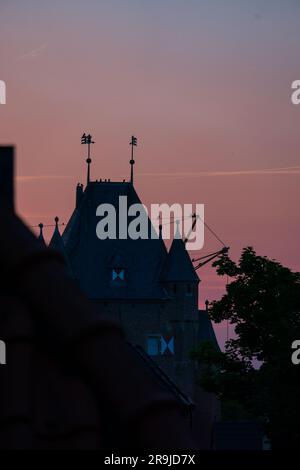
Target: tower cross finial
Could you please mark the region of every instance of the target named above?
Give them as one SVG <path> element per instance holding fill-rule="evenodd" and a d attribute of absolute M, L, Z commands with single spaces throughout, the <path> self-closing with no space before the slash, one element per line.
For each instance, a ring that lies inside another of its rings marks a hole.
<path fill-rule="evenodd" d="M 87 135 L 84 133 L 81 138 L 81 144 L 88 145 L 88 158 L 87 156 L 86 162 L 88 166 L 87 177 L 87 186 L 90 182 L 90 165 L 92 161 L 90 155 L 90 145 L 95 143 L 96 142 L 92 141 L 92 136 L 89 134 Z"/>
<path fill-rule="evenodd" d="M 132 135 L 130 144 L 131 146 L 131 158 L 130 162 L 131 168 L 131 176 L 130 181 L 132 185 L 133 183 L 133 167 L 135 163 L 134 156 L 134 151 L 133 149 L 136 145 L 137 147 L 137 139 L 134 135 L 133 137 Z"/>

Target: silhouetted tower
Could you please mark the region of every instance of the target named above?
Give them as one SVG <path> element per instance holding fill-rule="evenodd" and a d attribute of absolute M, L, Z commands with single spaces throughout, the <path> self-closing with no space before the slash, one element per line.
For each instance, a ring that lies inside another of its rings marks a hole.
<path fill-rule="evenodd" d="M 199 279 L 195 271 L 188 253 L 186 249 L 185 244 L 181 236 L 179 226 L 181 221 L 177 220 L 175 222 L 177 226 L 175 234 L 166 262 L 164 276 L 164 281 L 171 296 L 177 299 L 177 302 L 183 302 L 187 300 L 196 308 L 198 305 L 198 289 Z"/>
<path fill-rule="evenodd" d="M 198 291 L 199 279 L 187 250 L 187 243 L 190 233 L 184 238 L 181 220 L 177 220 L 177 229 L 169 251 L 164 241 L 163 226 L 170 223 L 159 217 L 156 236 L 134 240 L 129 237 L 122 237 L 99 240 L 95 230 L 97 222 L 94 210 L 100 204 L 108 204 L 114 206 L 118 220 L 122 210 L 119 204 L 119 197 L 127 196 L 130 205 L 142 203 L 134 187 L 134 149 L 137 145 L 137 137 L 131 136 L 131 176 L 128 182 L 121 182 L 105 180 L 91 181 L 88 173 L 88 185 L 85 189 L 78 184 L 76 190 L 76 207 L 61 237 L 56 224 L 50 246 L 60 251 L 66 260 L 68 271 L 98 310 L 105 311 L 112 319 L 121 323 L 129 342 L 144 361 L 175 391 L 185 397 L 185 403 L 195 403 L 200 415 L 192 421 L 195 427 L 197 422 L 203 433 L 203 440 L 209 444 L 212 423 L 215 415 L 215 405 L 200 394 L 196 379 L 196 365 L 190 358 L 190 351 L 198 346 L 199 342 L 209 340 L 216 341 L 213 329 L 207 313 L 199 310 L 198 303 Z M 193 229 L 197 220 L 196 215 L 190 214 Z M 83 143 L 92 143 L 88 136 L 83 135 Z M 152 232 L 152 221 L 149 220 L 148 230 Z M 206 262 L 197 259 L 198 266 Z M 210 260 L 216 254 L 208 255 Z"/>

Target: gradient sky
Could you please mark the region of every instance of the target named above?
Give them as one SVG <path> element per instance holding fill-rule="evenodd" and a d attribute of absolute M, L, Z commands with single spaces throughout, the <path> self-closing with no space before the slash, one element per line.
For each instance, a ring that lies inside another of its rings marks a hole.
<path fill-rule="evenodd" d="M 56 214 L 66 223 L 74 207 L 75 184 L 86 179 L 85 157 L 79 140 L 83 131 L 91 132 L 94 138 L 92 178 L 124 179 L 129 175 L 129 138 L 133 132 L 139 139 L 136 161 L 136 188 L 144 203 L 161 202 L 206 203 L 206 220 L 231 248 L 231 255 L 236 260 L 244 246 L 251 245 L 261 254 L 277 259 L 295 270 L 300 270 L 299 229 L 300 161 L 300 107 L 291 104 L 291 82 L 300 78 L 300 0 L 81 0 L 0 0 L 0 78 L 7 83 L 7 104 L 0 107 L 0 142 L 17 144 L 17 209 L 30 225 L 51 224 Z M 206 267 L 201 270 L 201 303 L 220 297 L 224 291 L 224 281 L 216 277 L 213 269 Z M 218 243 L 208 233 L 202 254 L 219 249 Z M 217 327 L 218 339 L 224 340 L 224 325 Z"/>

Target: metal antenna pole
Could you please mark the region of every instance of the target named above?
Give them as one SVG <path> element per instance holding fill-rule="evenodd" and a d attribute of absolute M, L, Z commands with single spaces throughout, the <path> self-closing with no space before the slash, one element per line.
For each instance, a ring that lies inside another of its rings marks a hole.
<path fill-rule="evenodd" d="M 130 144 L 131 146 L 131 158 L 130 162 L 131 168 L 131 175 L 130 180 L 131 184 L 133 184 L 134 178 L 133 167 L 135 163 L 134 156 L 133 146 L 137 146 L 137 139 L 134 135 L 133 137 L 132 135 Z"/>
<path fill-rule="evenodd" d="M 90 155 L 90 145 L 95 143 L 96 142 L 92 141 L 92 137 L 89 133 L 89 135 L 87 135 L 84 133 L 81 138 L 81 144 L 88 145 L 88 157 L 86 160 L 87 166 L 88 164 L 87 175 L 87 186 L 90 182 L 90 165 L 92 161 Z"/>
<path fill-rule="evenodd" d="M 88 166 L 87 175 L 87 184 L 91 183 L 90 182 L 90 166 L 91 162 L 90 153 L 90 142 L 88 142 L 88 157 L 86 161 Z"/>

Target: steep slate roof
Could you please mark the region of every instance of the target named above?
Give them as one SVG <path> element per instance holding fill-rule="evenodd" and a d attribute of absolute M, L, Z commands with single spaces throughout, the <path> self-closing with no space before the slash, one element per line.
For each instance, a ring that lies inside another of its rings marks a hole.
<path fill-rule="evenodd" d="M 137 352 L 139 356 L 147 366 L 155 375 L 159 381 L 160 384 L 174 395 L 184 406 L 192 408 L 195 404 L 186 394 L 182 392 L 179 388 L 163 370 L 145 351 L 141 346 L 135 345 L 130 346 Z"/>
<path fill-rule="evenodd" d="M 163 273 L 162 279 L 167 282 L 181 282 L 199 282 L 199 278 L 194 268 L 184 243 L 181 238 L 174 238 L 167 258 Z"/>
<path fill-rule="evenodd" d="M 215 333 L 210 319 L 206 310 L 199 310 L 198 313 L 199 324 L 198 337 L 198 342 L 205 341 L 212 341 L 219 348 Z"/>
<path fill-rule="evenodd" d="M 43 224 L 41 223 L 40 222 L 39 227 L 40 231 L 38 239 L 45 245 L 45 242 L 43 234 Z"/>
<path fill-rule="evenodd" d="M 141 202 L 132 184 L 124 182 L 90 182 L 86 188 L 78 206 L 74 211 L 68 223 L 62 236 L 67 254 L 72 266 L 72 270 L 82 289 L 90 299 L 164 299 L 168 297 L 160 282 L 160 275 L 167 253 L 164 243 L 161 239 L 146 239 L 130 240 L 114 239 L 99 240 L 96 234 L 96 226 L 100 219 L 96 214 L 97 207 L 103 203 L 110 203 L 116 208 L 117 222 L 119 218 L 119 196 L 127 196 L 128 206 Z M 125 282 L 114 285 L 111 278 L 112 263 L 114 259 L 121 260 L 125 271 Z M 151 226 L 150 220 L 148 224 L 149 231 Z"/>
<path fill-rule="evenodd" d="M 65 248 L 64 243 L 60 234 L 58 227 L 58 218 L 55 218 L 55 228 L 52 237 L 48 246 L 56 250 L 61 252 L 61 253 L 66 255 L 66 251 Z"/>

